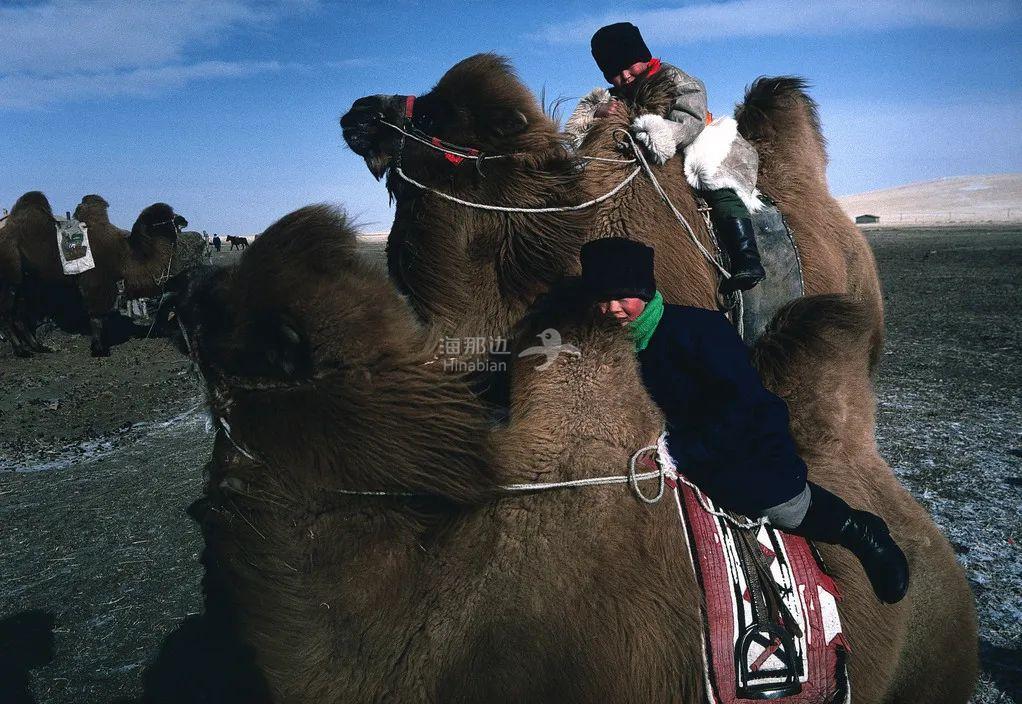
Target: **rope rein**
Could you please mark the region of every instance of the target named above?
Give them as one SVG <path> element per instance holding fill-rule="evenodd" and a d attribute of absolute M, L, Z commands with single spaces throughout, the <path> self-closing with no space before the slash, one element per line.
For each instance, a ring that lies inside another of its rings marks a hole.
<path fill-rule="evenodd" d="M 629 184 L 640 172 L 641 168 L 637 167 L 619 184 L 610 191 L 601 196 L 577 205 L 569 206 L 535 208 L 500 206 L 477 203 L 459 198 L 442 192 L 427 186 L 409 177 L 400 166 L 395 166 L 395 171 L 399 177 L 414 186 L 451 202 L 473 208 L 490 211 L 517 213 L 550 213 L 576 211 L 585 209 L 602 202 L 614 196 Z"/>
<path fill-rule="evenodd" d="M 472 149 L 455 145 L 439 140 L 434 141 L 409 131 L 378 116 L 378 121 L 404 136 L 412 139 L 436 151 L 466 159 L 481 161 L 518 157 L 518 153 L 487 155 Z M 600 162 L 630 164 L 635 163 L 636 159 L 617 159 L 589 156 L 578 157 L 584 161 L 596 161 Z"/>
<path fill-rule="evenodd" d="M 403 149 L 405 138 L 410 138 L 436 151 L 461 159 L 473 159 L 479 162 L 516 156 L 515 154 L 485 155 L 476 150 L 449 144 L 438 139 L 427 139 L 386 120 L 381 116 L 377 117 L 378 121 L 402 135 L 402 143 L 394 168 L 395 173 L 403 180 L 413 186 L 450 202 L 472 208 L 489 211 L 515 213 L 552 213 L 584 210 L 612 198 L 634 180 L 640 171 L 645 172 L 657 194 L 668 207 L 678 222 L 682 224 L 691 241 L 703 256 L 726 281 L 731 275 L 699 240 L 693 229 L 684 216 L 673 203 L 657 179 L 643 152 L 629 131 L 619 129 L 613 134 L 616 140 L 618 131 L 623 133 L 635 158 L 626 160 L 581 156 L 579 160 L 630 164 L 638 162 L 638 166 L 618 185 L 603 195 L 580 204 L 569 206 L 534 208 L 489 205 L 462 199 L 427 186 L 408 176 L 401 167 L 400 153 Z"/>
<path fill-rule="evenodd" d="M 481 161 L 509 158 L 513 158 L 514 154 L 485 155 L 464 147 L 449 144 L 438 139 L 436 143 L 430 139 L 424 138 L 386 120 L 382 117 L 377 117 L 378 121 L 401 134 L 414 140 L 436 151 L 466 159 Z"/>
<path fill-rule="evenodd" d="M 741 529 L 759 528 L 769 522 L 765 516 L 755 520 L 741 520 L 729 513 L 712 508 L 699 488 L 678 472 L 666 446 L 667 431 L 660 434 L 656 443 L 640 448 L 631 455 L 629 462 L 629 472 L 625 475 L 615 475 L 554 482 L 520 483 L 502 485 L 498 488 L 507 494 L 522 493 L 536 493 L 554 490 L 628 484 L 639 499 L 647 505 L 657 504 L 664 496 L 668 482 L 674 487 L 678 481 L 693 489 L 701 508 L 710 514 L 720 518 Z M 400 491 L 334 489 L 334 493 L 353 496 L 408 498 L 427 495 L 420 492 Z M 230 426 L 224 418 L 217 416 L 216 420 L 225 436 L 237 451 L 250 460 L 264 466 L 270 466 L 244 448 L 232 437 Z M 636 466 L 640 457 L 647 451 L 654 451 L 657 469 L 639 473 Z M 653 496 L 648 496 L 641 489 L 638 482 L 659 479 L 658 492 Z M 229 489 L 235 488 L 226 480 L 220 485 Z"/>
<path fill-rule="evenodd" d="M 682 214 L 673 203 L 655 176 L 645 156 L 636 143 L 631 133 L 626 130 L 617 130 L 624 133 L 636 157 L 651 183 L 654 189 L 661 199 L 669 208 L 675 217 L 683 226 L 692 241 L 707 261 L 711 263 L 725 280 L 730 279 L 731 275 L 704 246 L 699 240 L 691 226 Z"/>
<path fill-rule="evenodd" d="M 161 301 L 166 289 L 166 286 L 170 278 L 170 273 L 176 252 L 178 240 L 176 236 L 172 245 L 171 254 L 163 274 L 154 278 L 154 284 L 160 288 L 159 297 Z M 153 332 L 158 320 L 154 318 L 146 334 L 145 339 L 149 339 Z M 179 236 L 181 231 L 177 226 L 173 219 L 155 225 L 163 225 L 169 223 L 174 223 L 175 229 Z"/>

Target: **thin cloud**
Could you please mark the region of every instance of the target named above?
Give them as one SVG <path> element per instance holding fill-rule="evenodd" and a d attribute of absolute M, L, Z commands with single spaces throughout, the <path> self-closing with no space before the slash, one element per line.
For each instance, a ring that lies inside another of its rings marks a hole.
<path fill-rule="evenodd" d="M 174 65 L 142 68 L 125 71 L 55 76 L 40 78 L 23 75 L 0 76 L 0 109 L 23 109 L 44 107 L 51 104 L 101 97 L 106 98 L 125 95 L 153 95 L 169 89 L 183 86 L 193 81 L 230 78 L 242 78 L 264 73 L 278 72 L 291 66 L 275 62 L 240 62 L 207 61 L 189 65 Z"/>
<path fill-rule="evenodd" d="M 262 31 L 293 14 L 315 10 L 319 0 L 287 0 L 279 3 L 266 0 L 149 0 L 145 2 L 125 2 L 121 0 L 48 0 L 0 8 L 0 108 L 28 108 L 65 100 L 153 92 L 199 79 L 228 78 L 281 69 L 276 62 L 233 61 L 211 55 L 217 44 L 233 33 Z M 47 96 L 52 92 L 60 93 L 59 97 Z"/>
<path fill-rule="evenodd" d="M 825 35 L 930 27 L 959 29 L 992 27 L 1022 16 L 1021 6 L 1014 0 L 969 3 L 944 0 L 912 0 L 905 2 L 862 2 L 854 0 L 837 0 L 809 2 L 802 0 L 733 0 L 721 3 L 705 3 L 676 8 L 664 8 L 582 18 L 571 22 L 548 25 L 533 35 L 534 39 L 553 44 L 587 43 L 594 30 L 607 23 L 628 20 L 639 26 L 647 40 L 662 45 L 679 44 L 733 37 Z"/>

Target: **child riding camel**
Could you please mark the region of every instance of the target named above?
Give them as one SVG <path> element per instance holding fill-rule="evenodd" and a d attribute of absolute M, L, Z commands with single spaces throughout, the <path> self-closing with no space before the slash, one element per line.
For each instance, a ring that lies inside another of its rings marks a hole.
<path fill-rule="evenodd" d="M 814 540 L 841 545 L 857 556 L 879 600 L 890 604 L 899 601 L 907 591 L 909 576 L 907 558 L 891 536 L 884 520 L 869 512 L 851 508 L 843 499 L 807 480 L 807 467 L 797 453 L 789 428 L 789 414 L 785 402 L 764 387 L 742 340 L 720 312 L 697 308 L 665 304 L 654 282 L 653 249 L 639 242 L 615 237 L 592 241 L 581 247 L 582 285 L 601 313 L 626 325 L 635 343 L 644 386 L 666 418 L 668 450 L 681 471 L 719 505 L 750 517 L 765 516 L 774 527 Z"/>
<path fill-rule="evenodd" d="M 707 97 L 703 82 L 652 56 L 637 27 L 630 23 L 616 23 L 601 28 L 593 36 L 591 42 L 592 55 L 612 89 L 597 88 L 584 97 L 564 128 L 579 142 L 595 119 L 608 116 L 619 100 L 630 105 L 640 84 L 658 73 L 667 76 L 673 88 L 673 99 L 663 115 L 645 114 L 638 116 L 632 124 L 632 132 L 656 163 L 664 164 L 680 149 L 684 151 L 684 170 L 689 183 L 709 205 L 717 237 L 728 254 L 731 278 L 722 283 L 721 291 L 748 290 L 764 278 L 750 213 L 762 208 L 755 188 L 758 168 L 758 155 L 754 147 L 737 133 L 737 124 L 733 118 L 720 118 L 707 125 Z"/>

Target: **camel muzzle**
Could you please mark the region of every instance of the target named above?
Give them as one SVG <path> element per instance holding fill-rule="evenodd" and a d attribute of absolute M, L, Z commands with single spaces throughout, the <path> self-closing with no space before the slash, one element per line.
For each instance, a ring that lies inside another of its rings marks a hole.
<path fill-rule="evenodd" d="M 354 102 L 350 110 L 341 117 L 340 123 L 345 141 L 354 152 L 365 159 L 368 168 L 377 180 L 382 178 L 400 148 L 400 140 L 394 137 L 394 133 L 381 124 L 380 119 L 398 123 L 404 120 L 406 100 L 405 96 L 375 95 L 360 98 Z"/>

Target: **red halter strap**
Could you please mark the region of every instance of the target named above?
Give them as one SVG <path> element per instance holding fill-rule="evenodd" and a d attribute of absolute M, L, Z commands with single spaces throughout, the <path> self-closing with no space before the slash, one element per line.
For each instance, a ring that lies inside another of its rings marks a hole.
<path fill-rule="evenodd" d="M 459 151 L 470 156 L 477 156 L 481 153 L 478 149 L 447 144 L 437 137 L 430 137 L 431 144 L 443 152 L 445 158 L 453 165 L 458 165 L 464 161 L 465 157 L 457 153 L 450 151 L 450 149 L 455 148 Z M 419 131 L 411 125 L 414 113 L 414 104 L 416 99 L 414 95 L 407 95 L 405 98 L 405 113 L 404 117 L 407 127 L 413 131 Z"/>

